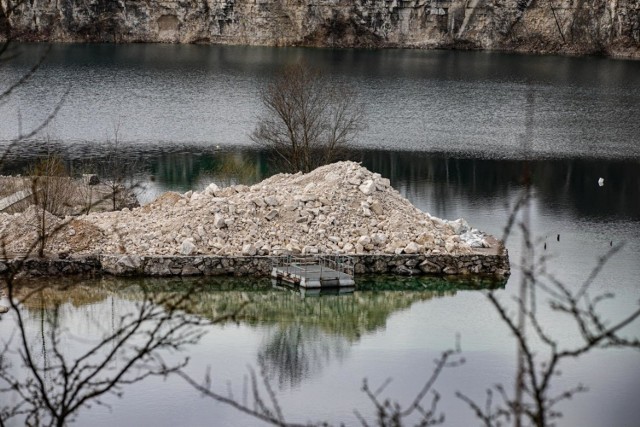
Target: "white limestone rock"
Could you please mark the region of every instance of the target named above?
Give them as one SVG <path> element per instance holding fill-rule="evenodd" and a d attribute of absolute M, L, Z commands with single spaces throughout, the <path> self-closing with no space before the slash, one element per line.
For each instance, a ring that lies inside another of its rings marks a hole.
<path fill-rule="evenodd" d="M 304 246 L 301 252 L 304 255 L 310 255 L 317 254 L 319 253 L 319 249 L 317 247 L 309 245 L 305 246 Z"/>
<path fill-rule="evenodd" d="M 465 232 L 460 235 L 460 239 L 473 248 L 486 248 L 490 246 L 485 239 L 485 234 L 476 229 L 472 229 L 466 232 Z"/>
<path fill-rule="evenodd" d="M 274 196 L 268 196 L 264 198 L 264 202 L 269 206 L 277 206 L 279 203 L 278 199 Z"/>
<path fill-rule="evenodd" d="M 220 189 L 215 183 L 211 183 L 205 188 L 204 193 L 207 195 L 214 197 L 216 194 Z"/>
<path fill-rule="evenodd" d="M 315 194 L 311 193 L 305 193 L 300 196 L 300 201 L 305 202 L 305 203 L 314 201 L 318 198 L 317 197 Z"/>
<path fill-rule="evenodd" d="M 220 229 L 226 227 L 227 225 L 225 221 L 225 219 L 221 214 L 217 213 L 216 213 L 214 217 L 213 224 L 216 228 Z"/>
<path fill-rule="evenodd" d="M 276 209 L 274 209 L 265 215 L 265 218 L 270 221 L 274 220 L 279 215 L 279 211 Z"/>
<path fill-rule="evenodd" d="M 374 245 L 379 246 L 385 244 L 387 240 L 386 235 L 383 233 L 373 233 L 371 237 L 371 241 Z"/>
<path fill-rule="evenodd" d="M 378 216 L 383 214 L 384 212 L 384 210 L 381 203 L 377 200 L 374 200 L 370 205 L 370 210 L 374 212 Z"/>
<path fill-rule="evenodd" d="M 453 233 L 458 235 L 462 234 L 466 232 L 470 229 L 470 227 L 467 221 L 462 218 L 460 218 L 453 221 L 445 221 L 446 224 L 452 229 Z"/>
<path fill-rule="evenodd" d="M 353 177 L 349 177 L 347 180 L 348 183 L 355 186 L 359 186 L 362 182 L 360 178 L 359 177 L 351 176 Z"/>
<path fill-rule="evenodd" d="M 383 191 L 389 188 L 390 188 L 390 180 L 386 178 L 381 178 L 377 180 L 376 181 L 376 186 L 379 191 Z"/>
<path fill-rule="evenodd" d="M 196 247 L 192 238 L 188 238 L 184 240 L 183 241 L 180 247 L 180 254 L 186 256 L 190 255 L 195 251 Z"/>
<path fill-rule="evenodd" d="M 371 239 L 369 236 L 363 235 L 364 236 L 360 236 L 357 242 L 359 244 L 363 246 L 365 246 L 371 243 Z"/>
<path fill-rule="evenodd" d="M 418 244 L 414 242 L 410 242 L 403 248 L 404 253 L 409 254 L 416 254 L 420 252 L 421 248 Z"/>
<path fill-rule="evenodd" d="M 255 256 L 257 252 L 257 251 L 256 247 L 252 244 L 245 244 L 242 248 L 242 255 L 247 256 Z"/>
<path fill-rule="evenodd" d="M 363 184 L 359 186 L 359 189 L 363 194 L 368 195 L 372 194 L 376 189 L 376 188 L 375 184 L 373 180 L 369 179 L 370 180 L 366 180 Z"/>

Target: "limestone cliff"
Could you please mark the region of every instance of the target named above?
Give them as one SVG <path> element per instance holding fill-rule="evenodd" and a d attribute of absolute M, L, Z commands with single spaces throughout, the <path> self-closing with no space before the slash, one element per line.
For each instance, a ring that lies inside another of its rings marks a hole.
<path fill-rule="evenodd" d="M 325 46 L 332 47 L 401 47 L 483 49 L 529 52 L 554 52 L 574 54 L 598 53 L 607 55 L 640 58 L 640 0 L 311 0 L 26 0 L 7 17 L 0 14 L 0 27 L 9 28 L 13 35 L 20 40 L 98 42 L 147 42 Z M 14 0 L 0 0 L 4 10 L 10 10 Z"/>

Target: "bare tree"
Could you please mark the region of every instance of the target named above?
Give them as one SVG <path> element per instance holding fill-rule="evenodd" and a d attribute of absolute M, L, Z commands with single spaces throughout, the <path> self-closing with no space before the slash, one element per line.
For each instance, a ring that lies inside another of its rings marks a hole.
<path fill-rule="evenodd" d="M 287 67 L 266 86 L 260 95 L 265 110 L 251 136 L 252 140 L 261 147 L 273 152 L 276 161 L 286 170 L 292 172 L 302 171 L 309 172 L 317 167 L 343 158 L 358 132 L 364 128 L 364 109 L 353 90 L 346 86 L 329 80 L 317 71 L 304 64 L 299 63 Z"/>
<path fill-rule="evenodd" d="M 434 389 L 435 382 L 445 368 L 455 368 L 465 363 L 465 359 L 460 356 L 461 351 L 458 339 L 456 348 L 444 351 L 438 359 L 434 361 L 435 365 L 429 377 L 411 401 L 404 406 L 400 403 L 388 398 L 383 399 L 379 396 L 392 379 L 387 379 L 382 385 L 375 390 L 371 389 L 365 378 L 362 389 L 374 406 L 376 416 L 374 425 L 381 426 L 401 426 L 413 421 L 415 426 L 431 426 L 445 423 L 445 413 L 438 413 L 437 406 L 442 396 Z M 354 411 L 363 427 L 367 427 L 371 425 L 360 412 Z M 426 402 L 429 391 L 433 396 L 430 402 Z"/>
<path fill-rule="evenodd" d="M 27 325 L 25 306 L 48 286 L 44 283 L 30 287 L 17 279 L 29 257 L 37 251 L 42 255 L 45 243 L 66 225 L 66 221 L 49 227 L 46 220 L 47 211 L 57 212 L 63 206 L 68 186 L 68 177 L 63 163 L 58 157 L 50 156 L 32 167 L 32 191 L 38 207 L 39 232 L 23 253 L 8 255 L 6 238 L 0 239 L 0 260 L 9 262 L 0 262 L 0 290 L 6 297 L 10 307 L 0 307 L 3 313 L 9 310 L 14 322 L 11 336 L 0 343 L 0 427 L 9 422 L 37 426 L 42 425 L 59 426 L 68 425 L 77 415 L 80 409 L 101 403 L 106 394 L 121 396 L 125 386 L 153 376 L 165 376 L 185 366 L 189 358 L 184 357 L 176 362 L 166 362 L 162 355 L 168 351 L 177 351 L 199 339 L 202 333 L 200 326 L 208 322 L 187 313 L 192 294 L 189 289 L 182 293 L 162 294 L 154 291 L 144 292 L 135 309 L 119 317 L 113 329 L 104 329 L 102 335 L 89 342 L 74 346 L 79 352 L 71 357 L 65 350 L 73 336 L 59 324 L 59 306 L 51 308 L 47 317 L 47 332 L 43 329 L 42 341 L 49 348 L 45 359 L 37 356 Z M 64 97 L 41 124 L 27 132 L 20 132 L 0 156 L 0 165 L 4 162 L 10 150 L 25 140 L 36 135 L 54 118 L 63 102 Z M 23 84 L 38 69 L 35 65 L 23 77 L 0 92 L 0 102 L 11 95 L 14 89 Z M 0 1 L 0 16 L 5 22 L 12 8 Z M 0 46 L 0 55 L 8 53 L 10 31 L 6 28 L 8 41 Z M 234 318 L 236 311 L 227 316 L 221 316 L 213 322 Z"/>
<path fill-rule="evenodd" d="M 63 426 L 74 420 L 81 408 L 101 403 L 106 394 L 121 396 L 124 386 L 155 376 L 166 376 L 185 366 L 189 357 L 184 357 L 175 362 L 167 362 L 162 354 L 180 351 L 186 346 L 198 341 L 203 332 L 202 327 L 206 322 L 197 317 L 186 314 L 190 303 L 192 292 L 164 294 L 145 290 L 135 309 L 119 317 L 113 329 L 106 329 L 93 341 L 86 343 L 74 342 L 74 348 L 83 350 L 70 357 L 65 351 L 74 337 L 58 323 L 59 307 L 55 306 L 48 309 L 46 333 L 43 329 L 43 344 L 47 349 L 45 358 L 40 358 L 35 354 L 26 323 L 23 305 L 44 289 L 41 285 L 31 289 L 19 284 L 10 275 L 5 282 L 16 326 L 16 332 L 12 340 L 2 343 L 5 349 L 0 368 L 0 394 L 5 405 L 0 405 L 0 416 L 4 422 L 13 417 L 27 425 Z"/>
<path fill-rule="evenodd" d="M 37 162 L 30 168 L 28 174 L 30 178 L 30 189 L 34 203 L 36 226 L 39 238 L 38 245 L 38 256 L 43 257 L 50 226 L 49 225 L 48 216 L 50 215 L 63 216 L 66 212 L 67 208 L 72 205 L 73 191 L 72 179 L 68 174 L 64 163 L 60 157 L 51 154 Z"/>
<path fill-rule="evenodd" d="M 563 362 L 576 359 L 596 349 L 621 348 L 640 349 L 640 339 L 636 337 L 625 337 L 623 329 L 640 318 L 640 308 L 621 314 L 617 320 L 607 319 L 599 310 L 600 304 L 615 297 L 609 292 L 593 295 L 590 289 L 608 261 L 621 249 L 622 245 L 614 246 L 599 258 L 583 283 L 564 283 L 546 269 L 546 254 L 537 255 L 536 250 L 544 243 L 534 238 L 527 215 L 517 216 L 522 211 L 527 212 L 531 198 L 530 192 L 526 189 L 509 219 L 505 231 L 504 242 L 516 227 L 521 230 L 524 248 L 519 267 L 522 275 L 519 292 L 512 303 L 506 302 L 493 291 L 487 294 L 488 300 L 513 336 L 518 350 L 518 364 L 513 393 L 503 384 L 496 385 L 494 389 L 488 390 L 485 402 L 480 404 L 463 392 L 456 393 L 459 398 L 466 402 L 485 427 L 532 425 L 538 427 L 551 426 L 563 414 L 556 408 L 559 403 L 587 390 L 582 383 L 559 391 L 553 380 L 561 374 L 560 366 Z M 552 311 L 564 315 L 577 327 L 581 341 L 573 344 L 564 343 L 550 332 L 539 312 L 540 304 L 548 304 Z"/>
<path fill-rule="evenodd" d="M 24 0 L 15 0 L 17 1 L 0 2 L 0 37 L 5 38 L 0 47 L 0 65 L 16 57 L 19 53 L 12 49 L 13 35 L 10 20 L 12 15 L 18 7 L 24 3 Z M 22 128 L 18 129 L 18 134 L 6 147 L 4 151 L 0 155 L 0 165 L 2 165 L 13 149 L 22 142 L 35 136 L 41 132 L 55 117 L 62 106 L 70 90 L 68 89 L 56 104 L 47 117 L 39 124 L 30 130 L 24 131 Z M 20 77 L 15 81 L 9 82 L 7 86 L 0 89 L 0 103 L 5 102 L 14 92 L 18 88 L 27 83 L 40 67 L 48 54 L 48 50 L 46 50 L 35 64 Z M 46 232 L 40 233 L 41 238 L 34 245 L 32 249 L 38 244 L 39 246 L 38 252 L 42 257 L 46 238 Z M 46 210 L 43 208 L 39 229 L 46 230 Z M 32 190 L 34 197 L 38 197 L 40 184 L 36 182 L 32 182 Z M 5 242 L 0 242 L 2 245 L 2 253 L 6 256 L 6 251 Z M 53 163 L 49 162 L 47 167 L 54 167 Z M 52 171 L 42 171 L 46 174 Z M 44 202 L 45 206 L 49 202 Z"/>
<path fill-rule="evenodd" d="M 123 144 L 120 138 L 120 130 L 117 124 L 114 128 L 114 139 L 107 141 L 107 155 L 102 163 L 102 176 L 107 178 L 106 182 L 109 192 L 113 211 L 136 204 L 131 199 L 133 189 L 138 186 L 134 181 L 135 174 L 141 167 L 137 159 L 129 154 L 125 153 Z"/>

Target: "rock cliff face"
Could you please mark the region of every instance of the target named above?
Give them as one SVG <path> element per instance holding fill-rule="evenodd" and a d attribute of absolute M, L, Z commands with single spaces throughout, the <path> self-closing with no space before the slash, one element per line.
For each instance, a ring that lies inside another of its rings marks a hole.
<path fill-rule="evenodd" d="M 146 42 L 324 46 L 333 47 L 400 47 L 482 49 L 579 54 L 595 53 L 640 58 L 640 1 L 636 0 L 82 0 L 27 0 L 10 15 L 0 20 L 0 27 L 8 25 L 15 37 L 22 40 L 78 42 Z M 15 0 L 0 0 L 7 11 Z"/>

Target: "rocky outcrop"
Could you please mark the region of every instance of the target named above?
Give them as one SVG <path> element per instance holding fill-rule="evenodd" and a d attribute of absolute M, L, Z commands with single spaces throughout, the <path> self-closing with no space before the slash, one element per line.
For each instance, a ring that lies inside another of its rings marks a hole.
<path fill-rule="evenodd" d="M 53 41 L 206 43 L 286 46 L 297 45 L 339 47 L 399 47 L 485 49 L 530 52 L 556 52 L 574 54 L 588 54 L 593 53 L 640 58 L 640 3 L 636 0 L 555 0 L 545 1 L 523 0 L 180 0 L 60 0 L 30 0 L 22 4 L 1 26 L 8 25 L 16 37 L 23 40 Z M 6 4 L 12 0 L 0 0 Z"/>

